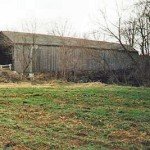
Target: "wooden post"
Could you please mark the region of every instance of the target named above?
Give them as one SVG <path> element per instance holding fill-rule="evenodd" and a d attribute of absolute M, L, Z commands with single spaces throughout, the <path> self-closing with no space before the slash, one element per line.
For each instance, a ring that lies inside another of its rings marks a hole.
<path fill-rule="evenodd" d="M 12 64 L 9 64 L 9 69 L 12 70 Z"/>

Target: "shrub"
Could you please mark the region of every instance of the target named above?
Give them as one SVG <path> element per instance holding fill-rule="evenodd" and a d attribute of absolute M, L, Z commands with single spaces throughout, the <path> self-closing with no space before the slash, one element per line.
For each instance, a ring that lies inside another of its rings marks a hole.
<path fill-rule="evenodd" d="M 8 70 L 1 69 L 0 72 L 0 82 L 8 83 L 9 82 L 17 82 L 21 81 L 21 74 L 20 76 L 17 72 Z"/>

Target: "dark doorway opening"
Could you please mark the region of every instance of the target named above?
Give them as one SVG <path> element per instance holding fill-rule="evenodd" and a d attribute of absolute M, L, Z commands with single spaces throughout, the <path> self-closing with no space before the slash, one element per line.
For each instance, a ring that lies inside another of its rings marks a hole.
<path fill-rule="evenodd" d="M 12 58 L 12 53 L 11 49 L 13 48 L 9 47 L 5 47 L 0 45 L 0 65 L 4 65 L 11 64 L 13 63 Z"/>

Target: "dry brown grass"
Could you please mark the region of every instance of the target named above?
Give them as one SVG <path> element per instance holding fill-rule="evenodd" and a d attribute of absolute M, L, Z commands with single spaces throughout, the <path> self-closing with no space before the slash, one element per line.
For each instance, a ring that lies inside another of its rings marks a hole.
<path fill-rule="evenodd" d="M 60 86 L 62 85 L 54 80 L 52 80 L 47 83 L 39 84 L 35 84 L 31 82 L 27 82 L 13 83 L 0 83 L 0 88 L 28 88 L 37 87 L 37 88 L 44 87 L 42 88 L 51 87 L 55 87 L 55 88 Z M 70 88 L 74 89 L 75 88 L 82 88 L 86 87 L 84 88 L 91 87 L 99 87 L 107 85 L 105 84 L 100 83 L 102 82 L 97 82 L 81 83 L 70 83 L 64 82 L 67 84 L 63 85 L 67 88 L 67 87 Z"/>

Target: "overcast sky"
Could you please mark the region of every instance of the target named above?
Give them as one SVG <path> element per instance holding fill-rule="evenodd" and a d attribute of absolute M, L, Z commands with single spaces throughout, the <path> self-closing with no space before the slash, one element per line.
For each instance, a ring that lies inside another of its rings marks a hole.
<path fill-rule="evenodd" d="M 81 33 L 87 32 L 91 31 L 94 26 L 94 20 L 97 16 L 99 8 L 100 9 L 106 8 L 106 9 L 111 20 L 115 20 L 116 16 L 116 1 L 120 9 L 125 9 L 129 7 L 133 4 L 136 0 L 0 0 L 0 30 L 13 30 L 20 31 L 24 30 L 22 26 L 24 24 L 30 23 L 33 22 L 37 22 L 38 25 L 37 32 L 43 33 L 47 32 L 51 22 L 59 22 L 59 20 L 63 20 L 68 19 L 74 28 L 76 32 Z"/>

